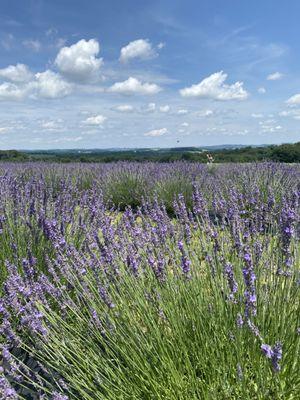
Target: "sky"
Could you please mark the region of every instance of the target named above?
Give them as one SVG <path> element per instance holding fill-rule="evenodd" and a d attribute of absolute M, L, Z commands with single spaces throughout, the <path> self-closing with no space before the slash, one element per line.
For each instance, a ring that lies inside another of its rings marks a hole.
<path fill-rule="evenodd" d="M 283 1 L 277 0 L 209 0 L 87 0 L 0 0 L 0 149 L 117 148 L 196 146 L 230 144 L 275 144 L 300 141 L 300 2 L 296 0 Z"/>

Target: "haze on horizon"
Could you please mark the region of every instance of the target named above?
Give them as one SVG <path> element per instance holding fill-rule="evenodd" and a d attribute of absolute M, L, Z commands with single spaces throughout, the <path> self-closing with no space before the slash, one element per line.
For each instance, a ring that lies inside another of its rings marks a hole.
<path fill-rule="evenodd" d="M 91 0 L 87 2 L 80 0 L 1 0 L 0 21 L 0 149 L 105 148 L 172 147 L 179 146 L 204 146 L 224 144 L 267 144 L 299 141 L 300 101 L 300 47 L 299 2 L 295 0 L 287 2 L 266 0 L 249 2 L 225 1 L 172 0 L 144 2 L 136 0 Z"/>

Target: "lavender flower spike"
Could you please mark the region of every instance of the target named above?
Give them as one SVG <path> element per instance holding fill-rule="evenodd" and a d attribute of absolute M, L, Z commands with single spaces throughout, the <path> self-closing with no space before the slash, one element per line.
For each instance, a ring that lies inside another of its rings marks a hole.
<path fill-rule="evenodd" d="M 235 295 L 238 290 L 238 285 L 235 279 L 234 274 L 233 267 L 231 263 L 227 262 L 225 265 L 224 269 L 224 273 L 227 279 L 230 290 L 229 300 L 235 301 Z"/>
<path fill-rule="evenodd" d="M 263 344 L 261 345 L 261 349 L 266 358 L 270 359 L 272 363 L 273 370 L 276 372 L 280 372 L 281 367 L 279 363 L 282 358 L 282 343 L 278 342 L 272 347 L 267 344 Z"/>

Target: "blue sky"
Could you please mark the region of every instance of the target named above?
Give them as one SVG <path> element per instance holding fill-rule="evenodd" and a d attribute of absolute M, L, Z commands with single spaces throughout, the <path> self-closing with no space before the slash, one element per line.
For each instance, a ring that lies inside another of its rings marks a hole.
<path fill-rule="evenodd" d="M 37 149 L 63 148 L 159 147 L 212 145 L 230 143 L 253 144 L 292 142 L 300 141 L 300 44 L 300 1 L 240 1 L 162 0 L 158 1 L 118 0 L 1 0 L 0 19 L 0 148 Z"/>

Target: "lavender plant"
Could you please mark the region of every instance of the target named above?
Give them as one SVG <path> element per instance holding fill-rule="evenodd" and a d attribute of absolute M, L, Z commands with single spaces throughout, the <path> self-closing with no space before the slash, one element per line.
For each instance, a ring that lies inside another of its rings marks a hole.
<path fill-rule="evenodd" d="M 110 165 L 0 164 L 0 268 L 1 274 L 0 325 L 1 362 L 0 375 L 0 398 L 9 399 L 175 399 L 298 399 L 300 391 L 300 318 L 299 192 L 300 174 L 299 166 L 265 164 L 215 166 L 213 175 L 205 165 L 181 163 L 167 164 L 136 164 L 119 163 Z M 179 191 L 181 185 L 167 184 L 185 176 L 187 190 Z M 134 182 L 134 205 L 131 201 L 128 182 Z M 156 191 L 165 184 L 165 190 Z"/>

